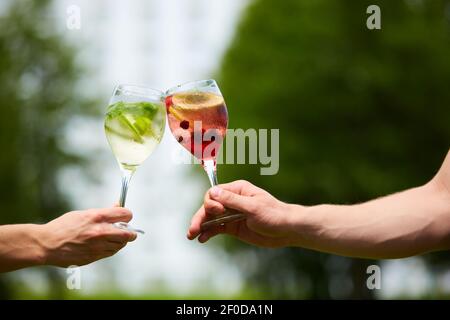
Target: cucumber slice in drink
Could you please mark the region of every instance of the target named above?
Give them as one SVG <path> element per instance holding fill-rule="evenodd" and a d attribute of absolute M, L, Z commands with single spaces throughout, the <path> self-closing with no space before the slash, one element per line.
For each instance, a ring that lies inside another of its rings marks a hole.
<path fill-rule="evenodd" d="M 144 141 L 139 131 L 128 119 L 124 114 L 122 114 L 117 117 L 117 118 L 123 125 L 129 128 L 130 132 L 132 132 L 133 136 L 133 140 L 139 143 L 144 143 Z"/>
<path fill-rule="evenodd" d="M 141 136 L 155 136 L 154 132 L 152 128 L 152 122 L 156 120 L 154 119 L 151 121 L 149 118 L 145 117 L 140 117 L 135 120 L 134 125 L 139 132 Z"/>

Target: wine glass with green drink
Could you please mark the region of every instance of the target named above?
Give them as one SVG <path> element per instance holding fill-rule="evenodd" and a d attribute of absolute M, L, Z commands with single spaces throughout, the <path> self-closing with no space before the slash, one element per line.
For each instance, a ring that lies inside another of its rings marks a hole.
<path fill-rule="evenodd" d="M 118 85 L 115 89 L 112 96 L 106 113 L 104 126 L 107 139 L 114 155 L 120 167 L 122 174 L 122 185 L 119 206 L 125 207 L 128 188 L 132 177 L 137 169 L 150 155 L 162 139 L 164 132 L 166 118 L 165 109 L 162 102 L 163 98 L 163 93 L 157 90 L 144 87 L 129 85 Z M 114 224 L 117 228 L 127 229 L 135 232 L 144 233 L 142 230 L 134 228 L 124 222 L 119 222 Z"/>

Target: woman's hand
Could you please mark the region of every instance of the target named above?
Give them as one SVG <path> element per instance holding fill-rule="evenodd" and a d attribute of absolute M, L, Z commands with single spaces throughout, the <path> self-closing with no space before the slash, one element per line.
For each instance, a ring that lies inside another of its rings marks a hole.
<path fill-rule="evenodd" d="M 274 197 L 264 190 L 257 187 L 246 181 L 241 180 L 211 188 L 205 196 L 203 205 L 192 218 L 191 224 L 187 235 L 190 240 L 195 239 L 198 235 L 198 239 L 201 243 L 208 241 L 212 237 L 218 234 L 228 234 L 236 237 L 243 241 L 255 245 L 266 247 L 278 247 L 291 245 L 292 238 L 294 234 L 290 229 L 289 220 L 292 215 L 292 206 L 278 200 Z M 246 219 L 234 222 L 227 223 L 221 226 L 215 226 L 205 230 L 201 230 L 201 224 L 228 211 L 232 211 L 242 213 L 246 215 Z M 296 206 L 298 210 L 302 206 Z"/>

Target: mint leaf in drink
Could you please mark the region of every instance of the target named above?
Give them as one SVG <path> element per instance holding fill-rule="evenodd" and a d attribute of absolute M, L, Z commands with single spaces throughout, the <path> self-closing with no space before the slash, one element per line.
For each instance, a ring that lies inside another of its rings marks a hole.
<path fill-rule="evenodd" d="M 124 113 L 129 114 L 135 116 L 144 116 L 152 120 L 155 115 L 156 115 L 158 110 L 158 106 L 152 103 L 148 102 L 124 102 L 120 101 L 109 106 L 107 112 L 107 116 L 112 118 Z"/>
<path fill-rule="evenodd" d="M 154 118 L 158 111 L 158 106 L 154 104 L 148 102 L 144 102 L 140 104 L 140 106 L 144 111 L 146 114 L 147 118 L 152 119 Z"/>
<path fill-rule="evenodd" d="M 120 129 L 118 133 L 122 136 L 131 136 L 131 139 L 139 143 L 144 143 L 143 135 L 152 135 L 152 120 L 158 112 L 158 106 L 149 102 L 131 102 L 129 103 L 120 101 L 113 104 L 108 107 L 106 118 L 106 124 L 116 122 L 120 123 Z"/>

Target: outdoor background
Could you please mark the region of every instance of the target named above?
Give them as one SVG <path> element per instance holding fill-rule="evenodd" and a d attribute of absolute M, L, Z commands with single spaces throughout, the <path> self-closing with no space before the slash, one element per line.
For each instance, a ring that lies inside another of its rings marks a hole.
<path fill-rule="evenodd" d="M 119 195 L 120 173 L 103 134 L 103 114 L 114 86 L 120 83 L 141 84 L 163 89 L 191 80 L 215 77 L 227 102 L 230 119 L 229 128 L 280 129 L 280 170 L 276 176 L 259 176 L 260 165 L 221 165 L 218 170 L 220 182 L 246 179 L 266 189 L 282 200 L 303 204 L 359 202 L 425 183 L 437 170 L 450 146 L 450 0 L 422 0 L 348 1 L 342 0 L 166 0 L 99 1 L 80 0 L 62 1 L 1 0 L 0 10 L 0 224 L 21 223 L 44 223 L 70 210 L 111 206 Z M 450 298 L 450 253 L 444 252 L 402 260 L 378 261 L 345 258 L 299 249 L 257 249 L 221 236 L 205 245 L 186 240 L 187 225 L 208 187 L 207 177 L 198 166 L 175 164 L 170 160 L 181 148 L 167 130 L 162 143 L 137 173 L 130 189 L 128 204 L 134 215 L 134 224 L 148 231 L 115 256 L 82 268 L 82 289 L 75 291 L 66 290 L 66 271 L 58 268 L 34 268 L 0 275 L 0 298 L 400 298 Z M 382 272 L 382 289 L 375 292 L 366 289 L 367 265 L 380 264 Z M 366 29 L 366 9 L 371 3 L 381 6 L 382 30 Z M 67 10 L 72 4 L 81 8 L 81 29 L 71 30 L 67 26 Z"/>

